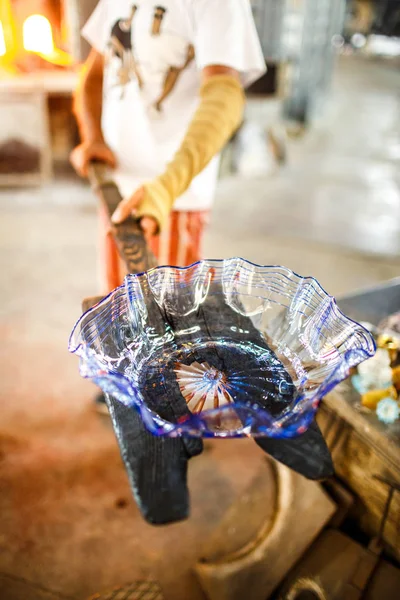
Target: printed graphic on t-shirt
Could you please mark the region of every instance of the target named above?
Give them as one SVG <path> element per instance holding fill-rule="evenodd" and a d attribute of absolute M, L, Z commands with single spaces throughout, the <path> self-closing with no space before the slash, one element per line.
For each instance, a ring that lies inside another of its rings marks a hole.
<path fill-rule="evenodd" d="M 172 93 L 181 74 L 190 64 L 194 60 L 195 54 L 193 45 L 184 38 L 174 33 L 167 31 L 164 27 L 166 15 L 168 11 L 164 6 L 154 5 L 149 31 L 140 36 L 140 45 L 136 44 L 133 28 L 134 19 L 138 16 L 140 5 L 135 4 L 131 6 L 129 15 L 116 21 L 112 27 L 106 55 L 106 66 L 117 62 L 116 80 L 113 85 L 121 88 L 121 97 L 123 97 L 125 87 L 131 80 L 137 80 L 140 90 L 147 84 L 151 85 L 159 81 L 159 89 L 156 96 L 152 101 L 152 106 L 158 112 L 162 111 L 164 101 Z"/>
<path fill-rule="evenodd" d="M 111 30 L 111 34 L 106 57 L 106 63 L 115 58 L 120 62 L 118 70 L 118 83 L 123 89 L 126 84 L 134 78 L 136 78 L 140 87 L 142 87 L 143 83 L 136 65 L 132 51 L 131 30 L 133 19 L 137 10 L 137 5 L 132 5 L 130 14 L 127 18 L 118 20 L 113 26 Z"/>

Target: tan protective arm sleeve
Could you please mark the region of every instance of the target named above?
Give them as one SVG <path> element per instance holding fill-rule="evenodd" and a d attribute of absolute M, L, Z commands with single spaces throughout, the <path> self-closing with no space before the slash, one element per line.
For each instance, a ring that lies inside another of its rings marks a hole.
<path fill-rule="evenodd" d="M 236 78 L 230 75 L 213 75 L 204 82 L 200 90 L 200 103 L 189 126 L 181 146 L 162 175 L 144 186 L 145 192 L 144 199 L 136 212 L 136 216 L 140 217 L 145 215 L 154 217 L 162 230 L 166 222 L 175 200 L 187 190 L 193 178 L 203 170 L 214 156 L 221 150 L 239 126 L 242 120 L 245 98 L 244 92 L 240 83 Z"/>

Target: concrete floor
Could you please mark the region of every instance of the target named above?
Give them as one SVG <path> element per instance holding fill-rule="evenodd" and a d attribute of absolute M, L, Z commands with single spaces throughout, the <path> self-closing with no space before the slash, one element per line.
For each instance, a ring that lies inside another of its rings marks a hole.
<path fill-rule="evenodd" d="M 81 298 L 97 293 L 95 200 L 85 186 L 71 179 L 57 181 L 42 190 L 3 190 L 0 194 L 1 339 L 0 506 L 0 598 L 6 600 L 82 599 L 93 593 L 150 573 L 160 579 L 168 599 L 204 598 L 189 570 L 208 535 L 236 497 L 240 495 L 257 470 L 261 456 L 248 441 L 224 441 L 191 463 L 192 517 L 188 522 L 157 530 L 143 523 L 130 495 L 110 424 L 96 416 L 90 402 L 95 389 L 79 377 L 77 358 L 67 355 L 66 344 L 74 321 L 79 315 Z M 400 73 L 389 66 L 347 58 L 340 61 L 327 116 L 302 138 L 289 141 L 289 165 L 268 179 L 248 180 L 231 177 L 222 179 L 206 246 L 206 255 L 213 258 L 239 255 L 263 264 L 283 264 L 304 275 L 315 275 L 330 293 L 339 294 L 400 275 L 400 130 L 399 105 Z"/>

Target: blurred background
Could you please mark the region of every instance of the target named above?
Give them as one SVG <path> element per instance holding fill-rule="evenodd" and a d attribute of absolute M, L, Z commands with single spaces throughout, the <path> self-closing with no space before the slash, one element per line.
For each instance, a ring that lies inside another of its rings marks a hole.
<path fill-rule="evenodd" d="M 84 598 L 98 588 L 111 585 L 132 574 L 132 563 L 125 558 L 135 556 L 134 569 L 137 575 L 156 567 L 167 587 L 176 581 L 165 572 L 170 560 L 181 561 L 182 574 L 193 557 L 193 545 L 183 550 L 178 541 L 188 535 L 203 535 L 202 505 L 193 500 L 193 524 L 181 524 L 164 536 L 142 523 L 131 498 L 111 427 L 94 416 L 91 405 L 94 389 L 79 377 L 77 360 L 67 353 L 68 335 L 80 313 L 81 299 L 98 293 L 96 198 L 85 181 L 78 180 L 67 159 L 78 138 L 72 111 L 72 97 L 88 48 L 79 33 L 96 4 L 96 0 L 0 0 L 0 206 L 1 324 L 0 527 L 0 597 L 6 600 L 37 598 Z M 396 0 L 256 0 L 251 3 L 269 72 L 249 90 L 244 124 L 223 153 L 217 198 L 205 249 L 206 258 L 241 256 L 260 264 L 282 264 L 301 274 L 315 276 L 330 294 L 339 295 L 400 275 L 400 3 Z M 246 466 L 238 455 L 238 477 L 230 491 L 239 493 L 246 477 Z M 222 512 L 230 502 L 222 488 L 210 502 L 220 502 Z M 201 496 L 193 475 L 193 497 Z M 223 460 L 216 468 L 216 480 L 224 469 Z M 190 576 L 182 576 L 183 585 L 190 586 Z M 180 592 L 174 598 L 196 597 Z"/>

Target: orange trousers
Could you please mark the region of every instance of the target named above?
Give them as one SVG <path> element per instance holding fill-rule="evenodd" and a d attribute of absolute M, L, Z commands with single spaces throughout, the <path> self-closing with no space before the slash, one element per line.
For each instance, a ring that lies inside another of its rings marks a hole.
<path fill-rule="evenodd" d="M 205 228 L 209 220 L 209 211 L 173 211 L 167 225 L 160 235 L 154 237 L 150 246 L 156 257 L 159 265 L 188 266 L 202 258 L 202 245 Z M 108 293 L 122 284 L 126 271 L 123 263 L 119 256 L 117 248 L 108 226 L 108 220 L 104 209 L 100 206 L 100 252 L 103 292 Z"/>

